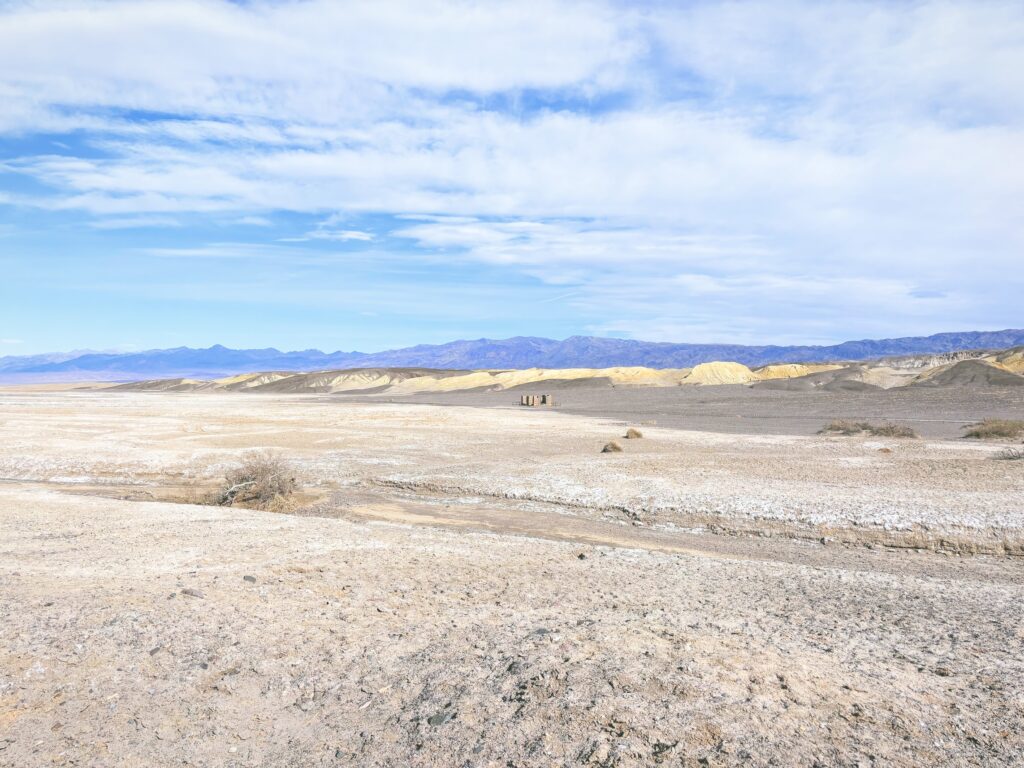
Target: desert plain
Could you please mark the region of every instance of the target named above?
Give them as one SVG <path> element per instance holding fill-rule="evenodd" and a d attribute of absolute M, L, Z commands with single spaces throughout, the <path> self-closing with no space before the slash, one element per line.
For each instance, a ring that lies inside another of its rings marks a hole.
<path fill-rule="evenodd" d="M 0 393 L 0 766 L 164 766 L 690 766 L 769 765 L 831 766 L 1006 765 L 1022 763 L 1024 738 L 1024 462 L 999 458 L 1012 443 L 963 439 L 963 427 L 987 417 L 1024 419 L 1024 387 L 969 386 L 813 391 L 786 388 L 574 385 L 554 377 L 535 390 L 556 392 L 553 408 L 519 408 L 518 391 L 301 393 L 16 386 Z M 288 504 L 271 511 L 207 504 L 225 474 L 250 450 L 273 451 L 293 469 L 298 490 Z M 834 417 L 910 425 L 919 438 L 816 433 Z"/>

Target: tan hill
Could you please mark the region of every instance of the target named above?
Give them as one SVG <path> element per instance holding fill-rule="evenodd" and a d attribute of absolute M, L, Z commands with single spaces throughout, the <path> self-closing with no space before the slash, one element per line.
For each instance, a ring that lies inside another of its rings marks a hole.
<path fill-rule="evenodd" d="M 640 367 L 616 367 L 601 369 L 586 368 L 464 371 L 424 369 L 381 368 L 305 373 L 272 372 L 247 374 L 209 381 L 183 379 L 153 380 L 121 385 L 115 388 L 142 391 L 200 391 L 215 390 L 286 393 L 377 393 L 386 391 L 392 394 L 465 391 L 482 389 L 502 390 L 534 385 L 557 384 L 561 387 L 573 385 L 585 386 L 592 382 L 601 382 L 611 386 L 652 387 L 678 386 L 683 383 L 704 383 L 700 378 L 690 381 L 690 369 L 655 369 Z M 735 366 L 739 364 L 723 363 L 714 366 Z M 737 367 L 751 375 L 744 365 Z"/>
<path fill-rule="evenodd" d="M 221 389 L 215 382 L 184 378 L 174 378 L 140 382 L 135 382 L 108 387 L 112 390 L 138 390 L 172 392 L 186 392 L 199 391 L 207 389 Z"/>
<path fill-rule="evenodd" d="M 1024 376 L 1013 372 L 1002 365 L 982 360 L 967 360 L 938 367 L 927 371 L 914 379 L 911 386 L 942 387 L 965 386 L 1024 386 Z"/>
<path fill-rule="evenodd" d="M 477 371 L 440 379 L 430 375 L 405 381 L 390 390 L 396 393 L 454 391 L 485 388 L 501 390 L 548 382 L 575 382 L 582 384 L 595 380 L 607 380 L 612 386 L 675 386 L 685 381 L 690 369 L 654 369 L 639 367 L 616 367 L 601 369 L 584 368 L 562 369 L 546 369 L 536 368 L 521 370 L 491 371 Z"/>
<path fill-rule="evenodd" d="M 736 384 L 744 384 L 757 380 L 758 376 L 745 365 L 733 362 L 712 362 L 697 365 L 686 378 L 684 383 L 688 384 L 709 385 Z"/>
<path fill-rule="evenodd" d="M 705 363 L 689 368 L 658 369 L 636 366 L 601 368 L 541 368 L 481 370 L 460 370 L 417 368 L 370 368 L 297 373 L 277 371 L 249 373 L 212 380 L 183 378 L 163 379 L 116 385 L 113 389 L 180 392 L 227 391 L 310 394 L 381 394 L 403 395 L 486 390 L 496 391 L 546 387 L 554 391 L 581 387 L 655 387 L 745 385 L 792 391 L 865 391 L 908 386 L 1016 386 L 1024 383 L 1024 347 L 1004 351 L 879 360 L 873 363 L 775 364 L 752 370 L 739 362 L 724 361 Z"/>
<path fill-rule="evenodd" d="M 249 389 L 262 386 L 294 375 L 293 373 L 287 372 L 267 372 L 265 373 L 248 373 L 220 379 L 216 379 L 213 383 L 223 388 L 230 390 L 240 390 Z"/>
<path fill-rule="evenodd" d="M 1024 347 L 1017 347 L 1000 352 L 986 355 L 984 359 L 988 362 L 998 365 L 1012 372 L 1020 374 L 1024 374 Z"/>
<path fill-rule="evenodd" d="M 788 364 L 774 364 L 755 369 L 754 372 L 759 380 L 789 379 L 843 368 L 843 364 L 808 364 L 790 363 Z"/>
<path fill-rule="evenodd" d="M 251 391 L 265 392 L 294 393 L 310 392 L 315 393 L 372 393 L 391 389 L 407 381 L 428 378 L 438 381 L 448 377 L 462 375 L 467 372 L 409 368 L 372 368 L 350 370 L 292 374 L 252 387 Z"/>
<path fill-rule="evenodd" d="M 825 370 L 803 376 L 796 376 L 788 379 L 770 378 L 763 380 L 756 385 L 764 388 L 788 391 L 807 391 L 820 390 L 833 392 L 838 391 L 867 391 L 875 389 L 888 389 L 907 385 L 919 375 L 919 369 L 906 369 L 894 368 L 887 365 L 870 366 L 859 364 L 838 365 Z"/>

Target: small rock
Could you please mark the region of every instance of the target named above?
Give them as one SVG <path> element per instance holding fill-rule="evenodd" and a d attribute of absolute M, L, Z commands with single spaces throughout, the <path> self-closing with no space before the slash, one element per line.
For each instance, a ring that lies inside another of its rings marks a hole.
<path fill-rule="evenodd" d="M 242 577 L 244 581 L 250 583 L 255 583 L 257 578 L 251 575 L 246 575 Z"/>
<path fill-rule="evenodd" d="M 451 709 L 434 714 L 428 718 L 428 723 L 432 726 L 440 726 L 454 719 L 457 713 L 455 710 L 449 710 Z"/>
<path fill-rule="evenodd" d="M 181 590 L 181 594 L 199 598 L 204 598 L 203 592 L 197 589 L 191 588 L 186 588 Z"/>

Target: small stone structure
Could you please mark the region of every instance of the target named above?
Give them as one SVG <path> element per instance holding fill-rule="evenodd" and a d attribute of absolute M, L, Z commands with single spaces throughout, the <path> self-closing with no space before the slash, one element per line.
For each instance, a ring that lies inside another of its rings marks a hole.
<path fill-rule="evenodd" d="M 550 407 L 555 405 L 553 396 L 549 394 L 542 394 L 540 395 L 521 395 L 519 406 L 537 407 L 538 406 L 548 406 Z"/>

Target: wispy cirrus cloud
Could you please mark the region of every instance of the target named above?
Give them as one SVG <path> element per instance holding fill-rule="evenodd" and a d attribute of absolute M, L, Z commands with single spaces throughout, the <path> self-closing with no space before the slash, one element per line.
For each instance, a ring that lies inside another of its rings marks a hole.
<path fill-rule="evenodd" d="M 583 327 L 654 336 L 790 338 L 809 331 L 818 339 L 1013 323 L 1024 239 L 1024 179 L 1017 170 L 1024 146 L 1024 11 L 1015 2 L 696 2 L 684 4 L 561 1 L 512 3 L 151 2 L 70 1 L 51 5 L 17 4 L 0 11 L 0 140 L 19 146 L 0 166 L 0 179 L 16 180 L 0 203 L 89 221 L 95 229 L 162 228 L 188 216 L 247 225 L 263 239 L 313 248 L 340 246 L 365 258 L 448 259 L 465 270 L 497 268 L 542 284 L 572 286 L 563 305 Z M 62 151 L 30 147 L 33 134 L 66 136 Z M 208 243 L 183 243 L 169 251 L 209 253 Z M 600 319 L 611 304 L 621 312 L 611 326 Z"/>
<path fill-rule="evenodd" d="M 181 226 L 181 222 L 172 217 L 146 216 L 134 216 L 121 218 L 98 218 L 88 224 L 93 228 L 102 230 L 135 229 L 157 227 L 176 227 Z"/>

